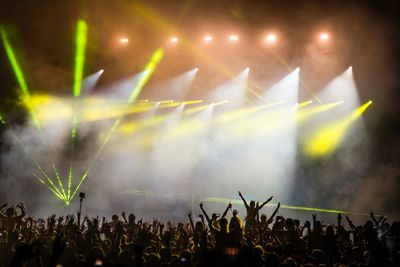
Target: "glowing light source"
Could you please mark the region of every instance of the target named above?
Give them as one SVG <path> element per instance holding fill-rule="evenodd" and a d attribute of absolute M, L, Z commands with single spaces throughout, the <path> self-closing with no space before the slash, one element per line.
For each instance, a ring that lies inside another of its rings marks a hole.
<path fill-rule="evenodd" d="M 129 42 L 129 38 L 124 36 L 125 37 L 120 37 L 119 40 L 120 44 L 125 45 L 127 45 Z"/>
<path fill-rule="evenodd" d="M 208 44 L 212 42 L 213 41 L 213 37 L 210 35 L 206 35 L 203 39 L 204 42 Z"/>
<path fill-rule="evenodd" d="M 278 39 L 277 35 L 274 33 L 268 33 L 265 37 L 265 43 L 269 45 L 272 45 L 276 43 Z"/>
<path fill-rule="evenodd" d="M 321 42 L 328 42 L 330 39 L 330 34 L 326 32 L 322 32 L 321 34 L 320 32 L 319 39 Z"/>
<path fill-rule="evenodd" d="M 170 38 L 170 43 L 173 44 L 177 44 L 179 41 L 178 37 L 174 36 Z"/>
<path fill-rule="evenodd" d="M 232 34 L 228 37 L 229 42 L 234 43 L 238 42 L 239 40 L 239 39 L 238 35 Z"/>

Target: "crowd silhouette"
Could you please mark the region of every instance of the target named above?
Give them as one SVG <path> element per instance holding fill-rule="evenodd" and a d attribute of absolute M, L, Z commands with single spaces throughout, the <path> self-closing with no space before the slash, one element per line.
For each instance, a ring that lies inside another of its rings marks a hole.
<path fill-rule="evenodd" d="M 280 203 L 269 217 L 262 213 L 262 208 L 272 200 L 272 196 L 263 203 L 252 201 L 248 202 L 239 191 L 246 209 L 243 221 L 237 210 L 233 210 L 230 202 L 222 215 L 214 213 L 210 217 L 202 202 L 199 206 L 202 212 L 195 222 L 191 212 L 188 213 L 188 220 L 174 224 L 169 221 L 165 223 L 155 219 L 149 222 L 138 220 L 134 214 L 113 215 L 110 222 L 105 218 L 93 218 L 70 215 L 57 217 L 53 215 L 45 219 L 29 217 L 22 202 L 15 206 L 1 205 L 0 210 L 0 266 L 122 266 L 145 267 L 168 266 L 269 266 L 273 267 L 283 266 L 287 267 L 306 266 L 400 266 L 400 222 L 390 222 L 383 216 L 377 217 L 371 212 L 370 217 L 361 225 L 354 225 L 349 217 L 338 214 L 336 225 L 324 225 L 313 213 L 311 222 L 277 216 Z"/>

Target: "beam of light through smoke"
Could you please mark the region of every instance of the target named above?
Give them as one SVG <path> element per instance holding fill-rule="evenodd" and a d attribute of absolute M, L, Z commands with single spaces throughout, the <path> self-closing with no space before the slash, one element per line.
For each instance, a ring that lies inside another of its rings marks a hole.
<path fill-rule="evenodd" d="M 155 51 L 152 55 L 149 61 L 145 67 L 144 71 L 139 80 L 137 84 L 133 89 L 128 99 L 127 98 L 127 103 L 130 104 L 134 102 L 154 72 L 157 66 L 164 57 L 164 51 L 160 48 Z M 123 118 L 123 114 L 115 120 L 107 134 L 99 149 L 92 160 L 89 164 L 87 169 L 81 178 L 75 189 L 72 194 L 68 199 L 68 201 L 71 201 L 87 177 L 89 172 L 99 156 L 109 141 L 115 130 L 117 129 Z"/>
<path fill-rule="evenodd" d="M 73 95 L 78 98 L 81 94 L 82 84 L 83 73 L 84 71 L 85 53 L 87 40 L 87 36 L 88 28 L 87 24 L 83 19 L 79 19 L 76 26 L 75 46 L 76 52 L 75 57 L 74 78 L 73 91 Z"/>
<path fill-rule="evenodd" d="M 51 158 L 49 149 L 47 145 L 45 137 L 43 135 L 40 122 L 35 111 L 31 105 L 31 95 L 28 87 L 22 70 L 15 55 L 15 54 L 10 42 L 9 42 L 7 33 L 4 28 L 5 27 L 0 27 L 0 33 L 6 52 L 8 58 L 18 83 L 23 95 L 23 102 L 27 104 L 27 108 L 35 125 L 39 132 L 40 136 L 45 148 L 51 164 L 55 175 L 59 185 L 63 193 L 65 194 L 63 184 L 59 175 L 56 167 Z"/>
<path fill-rule="evenodd" d="M 314 133 L 305 144 L 304 148 L 304 152 L 308 155 L 314 157 L 325 157 L 331 155 L 343 141 L 348 131 L 354 122 L 356 122 L 362 115 L 365 111 L 372 103 L 372 101 L 368 101 L 368 102 L 358 108 L 353 112 L 349 115 L 338 121 L 337 122 L 326 125 Z"/>

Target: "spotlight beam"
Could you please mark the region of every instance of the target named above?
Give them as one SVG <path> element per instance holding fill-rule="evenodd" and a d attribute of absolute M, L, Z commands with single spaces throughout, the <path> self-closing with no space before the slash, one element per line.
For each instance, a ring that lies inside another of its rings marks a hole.
<path fill-rule="evenodd" d="M 342 142 L 346 134 L 351 126 L 365 111 L 372 103 L 372 101 L 369 101 L 355 110 L 350 115 L 339 121 L 328 125 L 319 130 L 311 136 L 310 140 L 306 143 L 304 149 L 305 153 L 311 156 L 317 157 L 321 157 L 331 155 Z"/>
<path fill-rule="evenodd" d="M 176 28 L 167 20 L 154 11 L 154 10 L 143 3 L 137 3 L 134 7 L 134 13 L 141 17 L 146 21 L 152 26 L 156 27 L 166 32 L 178 32 Z M 211 56 L 201 50 L 194 44 L 190 40 L 182 38 L 182 44 L 190 51 L 195 55 L 202 57 L 208 63 L 213 66 L 220 72 L 226 76 L 231 78 L 235 76 L 225 65 L 216 60 Z M 257 98 L 265 102 L 267 101 L 255 90 L 256 86 L 248 86 L 247 88 L 251 94 L 253 94 Z"/>

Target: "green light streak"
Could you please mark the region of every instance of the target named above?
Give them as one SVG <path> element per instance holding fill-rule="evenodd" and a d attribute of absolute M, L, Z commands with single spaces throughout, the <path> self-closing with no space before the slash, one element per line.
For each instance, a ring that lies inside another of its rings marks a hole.
<path fill-rule="evenodd" d="M 7 33 L 3 27 L 0 27 L 0 33 L 6 53 L 14 73 L 19 86 L 23 94 L 24 98 L 27 102 L 30 103 L 30 96 L 29 89 L 26 82 L 23 72 L 19 64 L 13 49 L 10 42 L 9 41 Z M 37 116 L 31 106 L 29 103 L 28 109 L 35 124 L 38 129 L 42 128 L 41 127 Z"/>
<path fill-rule="evenodd" d="M 88 29 L 87 24 L 84 20 L 78 20 L 77 25 L 76 39 L 75 40 L 76 48 L 75 63 L 74 80 L 73 93 L 75 97 L 79 97 L 81 93 L 81 90 L 83 73 L 85 57 L 85 53 L 87 40 L 87 33 Z"/>
<path fill-rule="evenodd" d="M 102 144 L 100 148 L 97 152 L 89 165 L 88 169 L 86 171 L 82 177 L 80 181 L 77 186 L 72 195 L 69 199 L 69 201 L 72 200 L 75 195 L 81 186 L 84 181 L 87 177 L 90 170 L 97 159 L 98 158 L 110 139 L 112 135 L 117 128 L 121 121 L 121 118 L 120 118 L 116 120 L 108 133 Z"/>
<path fill-rule="evenodd" d="M 71 198 L 70 199 L 71 191 L 72 175 L 72 165 L 69 170 L 68 181 L 68 186 L 67 199 L 70 200 Z"/>
<path fill-rule="evenodd" d="M 0 31 L 2 40 L 9 60 L 15 74 L 18 83 L 24 95 L 27 96 L 29 95 L 29 91 L 23 73 L 14 53 L 13 49 L 8 39 L 7 33 L 3 27 L 0 27 Z"/>
<path fill-rule="evenodd" d="M 350 214 L 368 216 L 370 215 L 368 213 L 348 212 L 350 211 L 336 210 L 331 209 L 315 208 L 312 207 L 296 206 L 282 204 L 284 205 L 279 206 L 284 209 L 288 209 L 300 211 L 306 211 L 319 212 L 341 214 Z M 224 198 L 212 197 L 207 197 L 202 199 L 203 202 L 222 203 L 231 203 L 237 205 L 243 205 L 243 201 L 241 200 Z M 276 206 L 276 204 L 269 204 L 268 202 L 267 206 Z"/>
<path fill-rule="evenodd" d="M 39 182 L 40 182 L 47 187 L 50 191 L 54 193 L 58 198 L 66 203 L 66 201 L 59 193 L 59 192 L 54 191 L 50 186 L 46 184 L 44 180 L 39 177 L 35 174 L 32 174 L 33 176 L 39 180 Z"/>
<path fill-rule="evenodd" d="M 54 191 L 56 191 L 59 195 L 63 195 L 62 194 L 47 174 L 35 159 L 31 157 L 18 137 L 11 128 L 12 127 L 8 127 L 8 129 L 11 135 L 16 141 L 21 148 L 26 157 L 31 160 L 38 169 L 44 176 L 53 187 L 52 193 Z M 7 126 L 7 123 L 3 116 L 0 115 L 0 123 L 5 126 Z"/>
<path fill-rule="evenodd" d="M 37 116 L 32 106 L 30 94 L 24 75 L 15 55 L 14 51 L 8 39 L 7 33 L 3 27 L 0 27 L 0 33 L 6 52 L 8 58 L 11 65 L 17 81 L 22 92 L 23 93 L 24 101 L 27 105 L 28 110 L 37 129 L 39 130 L 41 138 L 46 148 L 47 153 L 49 148 L 47 148 L 45 139 L 41 131 L 41 125 Z M 52 166 L 59 184 L 63 192 L 64 191 L 61 180 L 54 164 L 50 159 Z M 5 126 L 6 123 L 2 117 L 2 122 Z M 46 173 L 47 179 L 51 180 Z M 39 165 L 36 163 L 37 167 Z M 54 188 L 59 190 L 56 187 Z M 45 172 L 41 170 L 43 173 Z M 23 146 L 22 144 L 19 145 Z"/>
<path fill-rule="evenodd" d="M 164 52 L 163 49 L 159 48 L 152 55 L 149 61 L 145 67 L 144 72 L 140 79 L 138 83 L 133 90 L 130 95 L 127 102 L 130 104 L 135 101 L 146 84 L 154 72 L 157 66 L 164 56 Z M 89 172 L 93 165 L 96 161 L 109 141 L 112 135 L 122 120 L 124 113 L 116 119 L 99 149 L 95 155 L 95 156 L 89 165 L 86 171 L 83 175 L 80 181 L 72 194 L 68 199 L 68 201 L 71 201 L 87 177 Z"/>
<path fill-rule="evenodd" d="M 154 72 L 157 66 L 162 59 L 163 59 L 164 55 L 163 49 L 160 48 L 154 52 L 150 60 L 144 69 L 144 72 L 141 77 L 139 81 L 129 97 L 128 102 L 128 103 L 132 103 L 137 98 L 148 81 Z"/>

